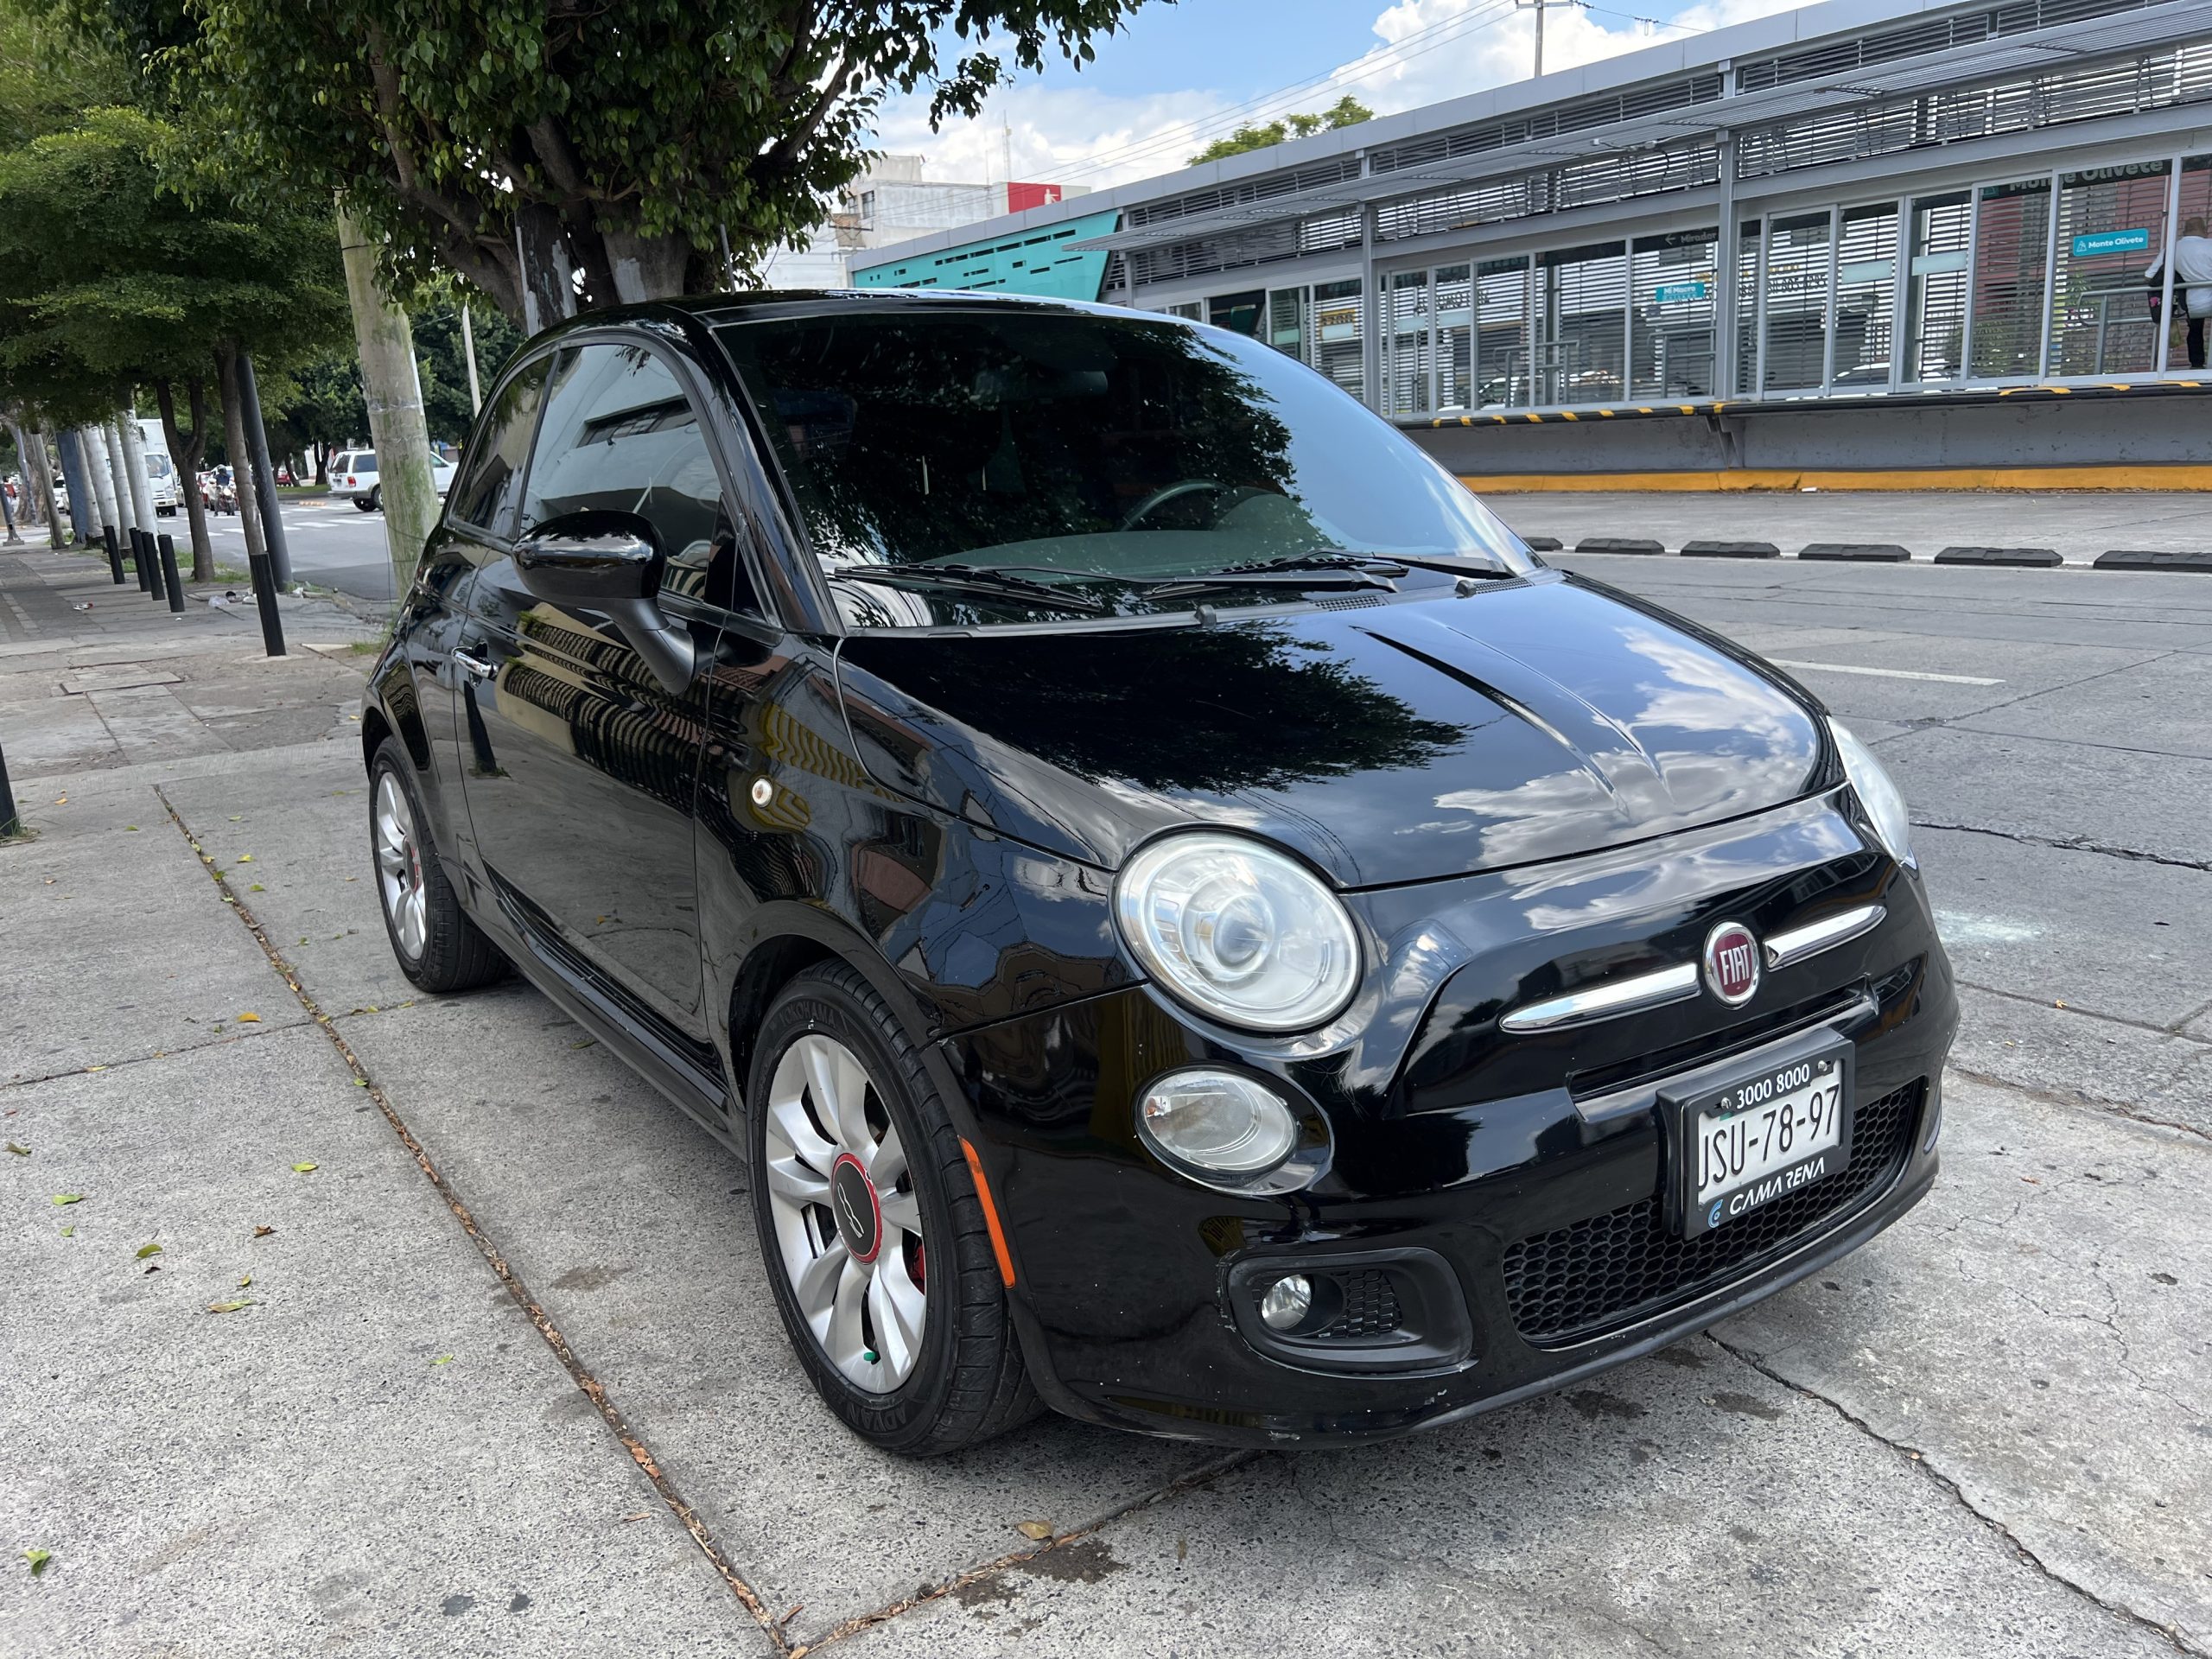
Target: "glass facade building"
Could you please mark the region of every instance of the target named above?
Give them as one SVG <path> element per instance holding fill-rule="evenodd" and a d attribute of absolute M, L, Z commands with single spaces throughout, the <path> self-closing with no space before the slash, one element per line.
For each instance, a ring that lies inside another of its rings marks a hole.
<path fill-rule="evenodd" d="M 2026 0 L 1935 8 L 1838 0 L 1084 199 L 1092 226 L 1110 207 L 1115 226 L 1074 242 L 1106 256 L 1100 298 L 1210 321 L 1268 341 L 1408 423 L 1466 415 L 1598 410 L 1708 399 L 1759 402 L 1873 397 L 2020 386 L 2190 378 L 2185 294 L 2177 295 L 2169 250 L 2193 221 L 2212 219 L 2212 0 Z"/>

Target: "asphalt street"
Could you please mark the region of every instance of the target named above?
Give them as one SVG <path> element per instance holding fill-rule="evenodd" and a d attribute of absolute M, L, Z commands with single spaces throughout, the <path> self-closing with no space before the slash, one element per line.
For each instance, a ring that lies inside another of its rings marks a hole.
<path fill-rule="evenodd" d="M 909 1464 L 868 1452 L 812 1402 L 768 1300 L 741 1166 L 531 989 L 421 998 L 393 968 L 369 882 L 358 734 L 331 686 L 345 658 L 249 670 L 240 625 L 216 616 L 131 686 L 129 639 L 67 636 L 69 612 L 7 586 L 17 630 L 0 649 L 0 727 L 37 840 L 0 850 L 0 912 L 16 971 L 0 988 L 0 1135 L 30 1151 L 1 1160 L 0 1655 L 354 1654 L 1014 1656 L 2212 1656 L 2212 583 L 2199 576 L 1565 556 L 1558 563 L 1673 607 L 1781 661 L 1875 747 L 1902 782 L 1966 1006 L 1946 1092 L 1944 1171 L 1928 1201 L 1862 1250 L 1713 1332 L 1569 1390 L 1414 1439 L 1359 1450 L 1231 1455 L 1046 1420 L 953 1460 Z M 380 519 L 302 507 L 295 554 L 308 580 L 380 560 Z M 119 733 L 157 719 L 163 735 L 125 752 Z M 53 1552 L 39 1577 L 8 1565 L 30 1547 Z"/>
<path fill-rule="evenodd" d="M 361 512 L 343 497 L 333 496 L 286 501 L 282 511 L 296 579 L 366 600 L 389 601 L 394 594 L 382 512 Z M 244 571 L 248 561 L 241 524 L 237 514 L 209 514 L 210 538 L 219 563 Z M 181 516 L 161 523 L 183 546 L 188 531 Z"/>

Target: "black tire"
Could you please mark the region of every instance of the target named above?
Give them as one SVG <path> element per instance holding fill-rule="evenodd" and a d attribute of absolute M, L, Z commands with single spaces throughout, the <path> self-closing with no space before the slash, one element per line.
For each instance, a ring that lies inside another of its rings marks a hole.
<path fill-rule="evenodd" d="M 760 1025 L 747 1087 L 750 1183 L 757 1232 L 778 1308 L 795 1352 L 826 1405 L 857 1434 L 882 1449 L 911 1457 L 938 1456 L 966 1448 L 1020 1426 L 1043 1409 L 1027 1376 L 992 1242 L 958 1134 L 898 1018 L 861 975 L 842 963 L 823 963 L 803 973 L 780 993 Z M 766 1128 L 771 1084 L 785 1052 L 810 1033 L 831 1036 L 861 1061 L 875 1099 L 901 1138 L 929 1250 L 923 1333 L 912 1372 L 889 1393 L 871 1392 L 846 1377 L 800 1313 L 778 1236 L 768 1185 Z"/>
<path fill-rule="evenodd" d="M 375 510 L 371 497 L 356 496 L 352 499 L 358 511 L 366 513 Z"/>
<path fill-rule="evenodd" d="M 464 990 L 498 981 L 510 970 L 506 957 L 464 912 L 424 828 L 427 822 L 415 784 L 411 762 L 397 737 L 387 737 L 378 749 L 370 770 L 370 831 L 373 874 L 389 940 L 402 972 L 418 988 L 434 994 Z M 410 862 L 422 901 L 422 941 L 419 950 L 410 950 L 378 852 L 383 789 L 387 779 L 404 800 L 416 855 Z"/>
<path fill-rule="evenodd" d="M 381 510 L 381 495 L 380 484 L 372 487 L 369 496 L 369 510 L 373 512 Z"/>

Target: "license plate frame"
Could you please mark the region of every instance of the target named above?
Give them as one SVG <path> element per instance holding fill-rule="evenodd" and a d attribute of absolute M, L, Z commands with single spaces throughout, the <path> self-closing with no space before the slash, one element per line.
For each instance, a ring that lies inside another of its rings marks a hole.
<path fill-rule="evenodd" d="M 1755 1212 L 1780 1198 L 1838 1174 L 1849 1163 L 1855 1119 L 1853 1096 L 1854 1043 L 1830 1029 L 1825 1029 L 1675 1078 L 1658 1091 L 1672 1159 L 1666 1183 L 1666 1207 L 1671 1229 L 1686 1238 L 1695 1238 Z M 1717 1122 L 1752 1118 L 1768 1109 L 1772 1101 L 1798 1090 L 1777 1085 L 1803 1071 L 1807 1085 L 1834 1077 L 1839 1113 L 1837 1139 L 1820 1150 L 1764 1167 L 1758 1175 L 1717 1189 L 1703 1200 L 1700 1197 L 1698 1135 L 1700 1118 L 1712 1115 Z M 1727 1112 L 1726 1106 L 1749 1097 L 1750 1103 Z"/>

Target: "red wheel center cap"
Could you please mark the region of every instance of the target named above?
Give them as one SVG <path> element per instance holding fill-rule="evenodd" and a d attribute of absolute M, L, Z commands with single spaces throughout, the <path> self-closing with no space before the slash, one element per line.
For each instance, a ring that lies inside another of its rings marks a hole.
<path fill-rule="evenodd" d="M 877 1191 L 855 1157 L 847 1152 L 839 1155 L 833 1164 L 830 1183 L 831 1206 L 841 1234 L 853 1259 L 864 1264 L 873 1262 L 880 1250 L 884 1230 Z"/>

